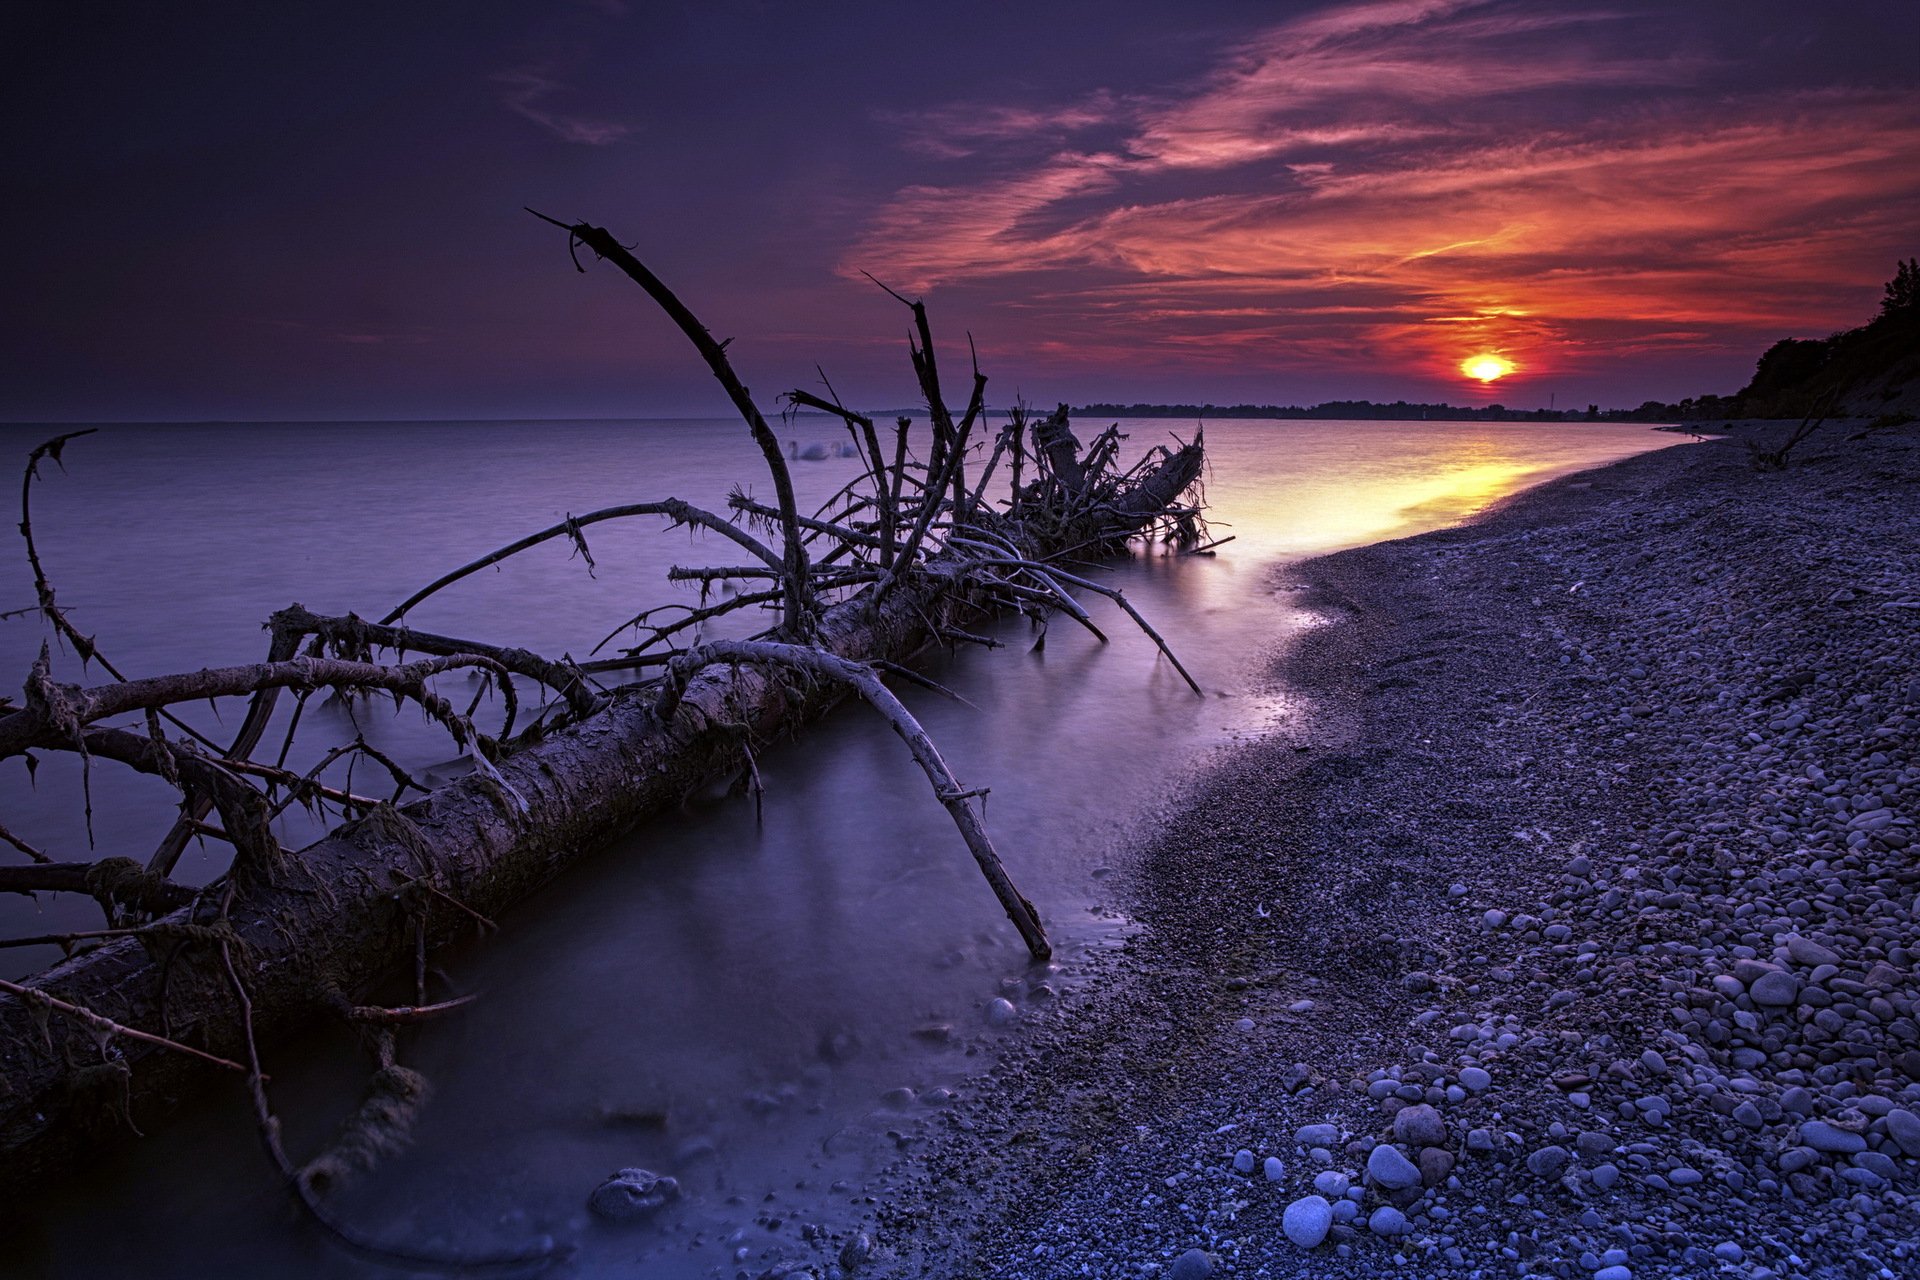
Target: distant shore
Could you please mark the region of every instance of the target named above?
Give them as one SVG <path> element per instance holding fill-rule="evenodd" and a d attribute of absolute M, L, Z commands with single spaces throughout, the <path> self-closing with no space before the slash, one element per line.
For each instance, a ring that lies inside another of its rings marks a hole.
<path fill-rule="evenodd" d="M 1278 658 L 1274 678 L 1306 703 L 1268 738 L 1225 754 L 1143 844 L 1123 889 L 1142 932 L 1078 997 L 1021 1007 L 1031 1027 L 904 1177 L 878 1193 L 876 1271 L 892 1276 L 1551 1276 L 1620 1280 L 1667 1276 L 1908 1276 L 1920 1272 L 1920 868 L 1920 668 L 1920 430 L 1834 427 L 1801 447 L 1787 472 L 1756 472 L 1740 437 L 1647 454 L 1529 490 L 1471 525 L 1283 567 L 1283 579 L 1326 619 Z"/>
<path fill-rule="evenodd" d="M 1380 403 L 1358 400 L 1327 402 L 1313 406 L 1116 403 L 1094 403 L 1074 408 L 1074 415 L 1085 418 L 1125 418 L 1246 419 L 1354 421 L 1431 421 L 1438 422 L 1515 421 L 1570 423 L 1601 422 L 1642 422 L 1651 424 L 1709 420 L 1693 412 L 1691 404 L 1675 405 L 1651 401 L 1633 409 L 1600 409 L 1597 405 L 1582 409 L 1513 408 L 1497 403 L 1481 406 L 1404 402 Z M 1724 414 L 1711 417 L 1711 421 L 1724 421 Z"/>

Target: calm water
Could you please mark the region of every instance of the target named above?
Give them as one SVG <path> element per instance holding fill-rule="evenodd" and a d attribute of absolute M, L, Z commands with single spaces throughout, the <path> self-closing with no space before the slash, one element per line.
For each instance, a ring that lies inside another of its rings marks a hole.
<path fill-rule="evenodd" d="M 1676 442 L 1639 426 L 1226 421 L 1207 426 L 1214 532 L 1236 537 L 1213 558 L 1144 553 L 1106 573 L 1160 627 L 1208 692 L 1196 698 L 1106 601 L 1087 601 L 1113 642 L 1105 646 L 1062 619 L 1036 653 L 1026 623 L 999 626 L 1008 648 L 931 657 L 924 666 L 974 707 L 902 688 L 965 784 L 991 786 L 986 820 L 1013 877 L 1039 906 L 1060 952 L 1056 971 L 1034 971 L 922 777 L 881 722 L 853 706 L 760 759 L 766 804 L 717 793 L 632 835 L 521 908 L 486 945 L 440 957 L 457 984 L 484 996 L 458 1018 L 413 1034 L 402 1053 L 437 1086 L 413 1148 L 341 1197 L 349 1218 L 380 1237 L 515 1245 L 547 1232 L 580 1246 L 562 1274 L 751 1275 L 798 1251 L 796 1224 L 856 1221 L 863 1186 L 908 1150 L 947 1089 L 963 1092 L 1005 1034 L 986 1025 L 985 1003 L 1004 993 L 1031 1018 L 1129 925 L 1103 902 L 1104 873 L 1136 825 L 1208 750 L 1288 713 L 1261 685 L 1264 653 L 1301 619 L 1271 581 L 1276 561 L 1444 525 L 1536 481 Z M 36 493 L 35 529 L 62 602 L 130 676 L 259 659 L 264 617 L 288 603 L 375 617 L 440 572 L 570 512 L 673 495 L 718 510 L 734 481 L 754 481 L 759 460 L 737 423 L 700 421 L 111 427 L 76 443 Z M 65 1275 L 375 1275 L 288 1223 L 236 1087 L 57 1193 L 0 1253 L 0 1268 Z M 579 655 L 644 605 L 696 597 L 664 582 L 667 565 L 735 563 L 729 544 L 645 520 L 590 530 L 596 573 L 553 545 L 475 577 L 413 612 L 414 626 Z M 322 1032 L 268 1056 L 293 1151 L 310 1152 L 356 1100 L 367 1070 L 343 1032 Z M 50 760 L 31 787 L 18 761 L 0 764 L 0 822 L 60 857 L 86 857 L 78 769 Z M 94 848 L 144 858 L 172 815 L 169 793 L 102 773 L 95 778 Z M 603 1176 L 629 1164 L 676 1174 L 687 1195 L 652 1225 L 616 1229 L 588 1219 L 584 1197 Z M 454 754 L 418 717 L 361 710 L 354 717 L 368 736 L 423 769 Z M 92 903 L 0 901 L 0 928 L 13 934 L 98 926 Z M 0 624 L 0 670 L 22 678 L 44 634 L 31 617 Z M 823 499 L 857 470 L 851 458 L 792 464 L 802 501 Z M 350 723 L 345 710 L 313 707 L 294 758 L 311 758 Z M 16 550 L 0 562 L 0 611 L 30 604 L 32 583 Z M 1137 452 L 1192 424 L 1143 419 L 1126 424 Z M 17 460 L 51 429 L 4 428 L 0 456 Z M 782 433 L 801 445 L 837 438 L 822 420 L 798 420 Z M 50 950 L 0 952 L 10 976 L 46 964 Z M 215 875 L 221 860 L 213 849 L 190 855 L 188 874 Z"/>

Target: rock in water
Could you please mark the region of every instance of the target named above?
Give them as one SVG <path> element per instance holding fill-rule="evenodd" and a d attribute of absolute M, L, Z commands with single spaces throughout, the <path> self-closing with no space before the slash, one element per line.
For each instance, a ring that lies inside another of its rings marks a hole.
<path fill-rule="evenodd" d="M 632 1222 L 651 1217 L 680 1195 L 678 1184 L 674 1178 L 655 1174 L 641 1168 L 625 1168 L 610 1177 L 591 1193 L 588 1203 L 590 1210 L 600 1217 L 616 1222 Z"/>
<path fill-rule="evenodd" d="M 985 1014 L 988 1024 L 997 1028 L 1011 1026 L 1018 1018 L 1018 1011 L 1011 1002 L 1001 997 L 996 997 L 987 1004 Z"/>
<path fill-rule="evenodd" d="M 1419 1185 L 1421 1180 L 1420 1170 L 1395 1147 L 1387 1144 L 1380 1144 L 1370 1153 L 1367 1164 L 1367 1172 L 1374 1182 L 1388 1189 L 1401 1189 Z"/>
<path fill-rule="evenodd" d="M 1292 1243 L 1304 1249 L 1313 1249 L 1325 1240 L 1333 1223 L 1333 1210 L 1329 1201 L 1319 1195 L 1312 1195 L 1292 1201 L 1283 1212 L 1282 1231 Z"/>
<path fill-rule="evenodd" d="M 845 1243 L 838 1256 L 841 1267 L 852 1271 L 869 1261 L 873 1252 L 873 1243 L 870 1236 L 864 1232 L 858 1232 Z"/>
<path fill-rule="evenodd" d="M 1169 1280 L 1207 1280 L 1213 1273 L 1212 1259 L 1198 1248 L 1188 1250 L 1175 1259 L 1169 1272 Z"/>

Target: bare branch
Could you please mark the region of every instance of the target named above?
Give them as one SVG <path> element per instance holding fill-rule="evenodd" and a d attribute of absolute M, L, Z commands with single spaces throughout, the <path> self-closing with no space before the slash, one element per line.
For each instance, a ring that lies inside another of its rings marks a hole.
<path fill-rule="evenodd" d="M 568 227 L 569 234 L 637 282 L 673 321 L 695 347 L 747 425 L 769 468 L 782 514 L 785 550 L 786 627 L 795 638 L 809 632 L 806 592 L 808 576 L 807 556 L 798 535 L 797 509 L 790 476 L 778 440 L 730 364 L 723 347 L 682 301 L 656 276 L 606 230 L 583 222 Z"/>
<path fill-rule="evenodd" d="M 427 677 L 450 670 L 473 666 L 503 674 L 504 668 L 491 658 L 464 654 L 421 659 L 396 667 L 332 659 L 301 657 L 284 662 L 222 668 L 115 683 L 83 690 L 70 686 L 61 687 L 72 701 L 72 714 L 78 724 L 86 725 L 129 712 L 187 702 L 251 694 L 265 688 L 378 688 L 411 696 L 451 730 L 463 747 L 474 731 L 424 686 Z M 33 746 L 59 747 L 71 744 L 70 736 L 63 737 L 49 710 L 32 706 L 0 720 L 0 757 L 15 755 Z"/>
<path fill-rule="evenodd" d="M 452 584 L 534 546 L 559 537 L 568 536 L 581 527 L 609 520 L 655 515 L 670 517 L 675 525 L 695 525 L 725 536 L 776 569 L 785 569 L 786 561 L 752 536 L 718 516 L 673 498 L 657 502 L 625 504 L 578 516 L 522 538 L 442 576 L 410 596 L 380 619 L 380 625 L 392 624 L 425 599 Z"/>
<path fill-rule="evenodd" d="M 970 800 L 981 793 L 963 788 L 923 729 L 871 667 L 814 647 L 775 643 L 714 642 L 674 660 L 655 707 L 662 722 L 671 723 L 689 681 L 699 670 L 713 663 L 770 665 L 789 668 L 845 684 L 882 715 L 909 749 L 952 818 L 1004 909 L 1023 937 L 1035 959 L 1045 959 L 1052 953 L 1034 907 L 1014 888 Z"/>
<path fill-rule="evenodd" d="M 94 1030 L 110 1036 L 120 1036 L 198 1058 L 211 1064 L 230 1070 L 244 1073 L 249 1069 L 238 1063 L 169 1039 L 126 1026 L 86 1009 L 59 999 L 39 989 L 0 979 L 0 990 L 13 994 L 28 1002 L 40 1005 L 81 1021 Z"/>

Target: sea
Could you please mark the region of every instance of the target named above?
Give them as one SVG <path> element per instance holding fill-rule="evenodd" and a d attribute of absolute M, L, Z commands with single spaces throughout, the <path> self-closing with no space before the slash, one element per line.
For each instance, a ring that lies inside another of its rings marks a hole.
<path fill-rule="evenodd" d="M 802 1235 L 843 1236 L 867 1219 L 871 1195 L 1029 1021 L 1070 1015 L 1077 988 L 1134 931 L 1112 873 L 1211 755 L 1306 712 L 1275 654 L 1318 619 L 1285 570 L 1304 557 L 1458 523 L 1522 488 L 1681 440 L 1638 424 L 1122 419 L 1128 458 L 1205 433 L 1210 556 L 1149 544 L 1094 571 L 1154 622 L 1204 689 L 1198 697 L 1110 601 L 1086 599 L 1106 642 L 1062 619 L 993 623 L 1001 648 L 928 652 L 916 665 L 961 701 L 901 682 L 897 689 L 967 787 L 986 787 L 986 825 L 1010 872 L 1053 934 L 1055 962 L 1034 968 L 924 778 L 884 722 L 857 704 L 758 754 L 761 796 L 720 784 L 588 858 L 499 920 L 500 932 L 434 957 L 450 988 L 479 997 L 459 1014 L 403 1034 L 399 1055 L 434 1086 L 410 1147 L 334 1197 L 339 1214 L 366 1235 L 410 1246 L 517 1247 L 548 1236 L 576 1249 L 558 1275 L 732 1278 L 818 1255 Z M 719 512 L 735 489 L 771 501 L 763 460 L 737 420 L 103 425 L 42 465 L 31 490 L 33 535 L 61 607 L 131 677 L 261 660 L 267 616 L 288 604 L 375 618 L 444 572 L 571 514 L 672 496 Z M 294 1218 L 259 1147 L 243 1089 L 228 1081 L 26 1206 L 0 1257 L 0 1274 L 339 1277 L 384 1274 Z M 649 517 L 589 527 L 590 562 L 562 538 L 472 576 L 411 611 L 412 627 L 584 659 L 633 643 L 621 625 L 646 608 L 700 605 L 699 588 L 668 583 L 668 567 L 739 563 L 734 544 Z M 19 760 L 0 762 L 0 824 L 62 860 L 150 853 L 176 812 L 164 785 L 49 754 L 31 776 Z M 358 1103 L 371 1067 L 351 1032 L 326 1026 L 267 1050 L 265 1067 L 295 1160 L 319 1149 Z M 287 757 L 297 767 L 358 734 L 429 778 L 460 772 L 460 751 L 414 708 L 313 698 Z M 45 642 L 60 680 L 100 683 L 37 617 L 23 543 L 0 553 L 0 671 L 22 683 Z M 833 420 L 803 416 L 780 424 L 802 506 L 817 505 L 859 473 Z M 680 1197 L 646 1224 L 610 1226 L 586 1209 L 593 1187 L 625 1167 L 673 1176 Z M 20 936 L 101 926 L 90 900 L 0 900 L 0 934 Z M 22 467 L 33 444 L 74 427 L 0 427 L 0 462 Z M 17 978 L 59 957 L 53 946 L 0 950 L 0 973 Z M 220 874 L 226 852 L 211 842 L 188 850 L 180 875 L 199 882 Z M 211 736 L 232 732 L 236 704 L 182 710 Z M 279 835 L 297 849 L 324 827 L 295 812 Z M 749 611 L 705 634 L 737 635 L 772 621 Z M 457 673 L 438 686 L 462 708 L 479 690 Z"/>

